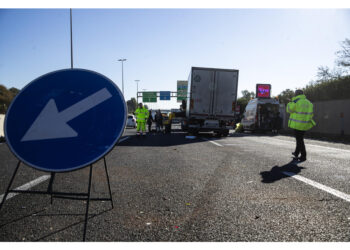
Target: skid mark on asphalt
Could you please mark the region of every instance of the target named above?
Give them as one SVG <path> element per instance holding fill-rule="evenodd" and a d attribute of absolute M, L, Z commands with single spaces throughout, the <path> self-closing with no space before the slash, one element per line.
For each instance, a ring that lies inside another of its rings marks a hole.
<path fill-rule="evenodd" d="M 335 196 L 344 200 L 348 202 L 350 202 L 350 195 L 344 193 L 329 187 L 314 181 L 296 174 L 291 172 L 282 171 L 282 173 L 286 175 L 296 179 L 307 184 L 312 186 L 316 188 L 324 191 Z"/>
<path fill-rule="evenodd" d="M 44 175 L 40 177 L 23 185 L 19 187 L 15 188 L 15 190 L 27 190 L 45 181 L 50 178 L 50 175 Z M 20 193 L 9 193 L 6 199 L 7 200 L 19 194 Z M 0 202 L 2 202 L 4 195 L 3 193 L 1 196 L 0 194 Z"/>

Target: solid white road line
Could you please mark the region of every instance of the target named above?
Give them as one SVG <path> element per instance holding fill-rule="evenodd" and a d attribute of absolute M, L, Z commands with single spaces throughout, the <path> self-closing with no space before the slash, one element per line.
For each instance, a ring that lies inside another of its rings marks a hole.
<path fill-rule="evenodd" d="M 312 146 L 326 149 L 331 150 L 341 151 L 350 153 L 350 150 L 335 148 L 326 146 L 311 144 L 305 143 L 306 146 Z M 273 138 L 269 138 L 269 140 L 274 140 L 279 141 L 286 142 L 290 143 L 291 141 L 282 140 L 282 139 Z"/>
<path fill-rule="evenodd" d="M 118 143 L 120 143 L 128 139 L 130 137 L 128 136 L 126 137 L 125 137 L 121 139 L 120 139 Z"/>
<path fill-rule="evenodd" d="M 314 181 L 301 176 L 291 172 L 282 171 L 282 173 L 286 175 L 294 178 L 300 181 L 310 185 L 314 187 L 324 191 L 335 196 L 344 200 L 348 202 L 350 202 L 350 195 L 344 193 L 329 187 Z"/>
<path fill-rule="evenodd" d="M 220 147 L 222 147 L 224 146 L 214 141 L 208 140 L 210 139 L 203 138 L 202 139 L 210 142 Z"/>
<path fill-rule="evenodd" d="M 16 188 L 15 190 L 27 190 L 45 181 L 50 178 L 50 175 L 44 175 L 32 181 L 21 186 Z M 7 200 L 19 194 L 20 193 L 9 193 L 6 199 Z M 0 196 L 0 202 L 2 202 L 4 195 L 5 194 L 1 195 Z"/>

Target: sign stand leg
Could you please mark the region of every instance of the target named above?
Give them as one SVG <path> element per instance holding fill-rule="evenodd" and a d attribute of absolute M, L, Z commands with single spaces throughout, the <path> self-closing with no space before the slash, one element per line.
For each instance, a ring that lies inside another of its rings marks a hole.
<path fill-rule="evenodd" d="M 2 201 L 0 205 L 0 211 L 2 207 L 6 200 L 7 196 L 9 193 L 11 186 L 16 175 L 18 169 L 21 163 L 21 161 L 18 161 L 18 163 L 13 175 L 7 188 L 4 196 Z"/>
<path fill-rule="evenodd" d="M 53 186 L 53 182 L 55 177 L 55 173 L 53 172 L 51 172 L 51 176 L 48 188 L 48 193 L 50 194 L 51 198 L 51 206 L 53 203 L 53 191 L 52 193 Z"/>
<path fill-rule="evenodd" d="M 107 180 L 109 190 L 111 205 L 112 205 L 112 209 L 114 208 L 112 194 L 110 184 L 108 172 L 107 167 L 106 160 L 104 156 L 104 164 Z"/>
<path fill-rule="evenodd" d="M 86 235 L 87 224 L 88 218 L 88 214 L 90 198 L 91 185 L 92 173 L 92 165 L 90 165 L 90 168 L 89 183 L 87 197 L 87 202 L 86 209 L 85 220 L 84 227 L 83 240 L 85 243 Z"/>
<path fill-rule="evenodd" d="M 84 225 L 83 240 L 84 242 L 86 238 L 87 223 L 88 219 L 89 207 L 90 201 L 102 200 L 107 201 L 111 201 L 112 208 L 114 208 L 108 172 L 106 161 L 104 156 L 104 164 L 107 180 L 110 198 L 91 198 L 92 171 L 93 165 L 90 165 L 90 170 L 88 186 L 88 193 L 78 193 L 56 192 L 53 191 L 53 185 L 55 177 L 56 172 L 51 172 L 50 182 L 46 191 L 42 191 L 22 190 L 11 189 L 14 180 L 19 168 L 21 161 L 19 161 L 8 186 L 5 193 L 3 199 L 0 204 L 0 211 L 4 204 L 9 193 L 19 193 L 42 194 L 51 195 L 51 205 L 54 198 L 59 198 L 77 200 L 85 200 L 87 204 L 86 205 L 86 209 Z M 77 195 L 79 197 L 73 197 Z"/>

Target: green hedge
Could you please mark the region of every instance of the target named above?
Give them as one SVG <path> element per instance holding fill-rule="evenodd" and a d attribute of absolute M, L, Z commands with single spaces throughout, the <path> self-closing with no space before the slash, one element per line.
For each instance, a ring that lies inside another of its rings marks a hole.
<path fill-rule="evenodd" d="M 304 93 L 309 100 L 313 102 L 318 101 L 336 100 L 345 99 L 350 99 L 350 76 L 346 76 L 338 79 L 326 81 L 318 83 L 310 84 L 308 85 L 303 89 Z"/>

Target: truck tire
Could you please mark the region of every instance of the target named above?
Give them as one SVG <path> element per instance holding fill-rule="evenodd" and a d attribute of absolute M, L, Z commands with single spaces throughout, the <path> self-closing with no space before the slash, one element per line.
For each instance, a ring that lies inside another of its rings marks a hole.
<path fill-rule="evenodd" d="M 223 134 L 220 132 L 216 132 L 215 135 L 215 137 L 220 138 Z"/>
<path fill-rule="evenodd" d="M 227 137 L 229 134 L 229 129 L 228 131 L 227 129 L 223 131 L 222 135 L 225 137 Z"/>
<path fill-rule="evenodd" d="M 197 129 L 189 128 L 188 131 L 189 134 L 197 136 L 199 131 Z"/>

